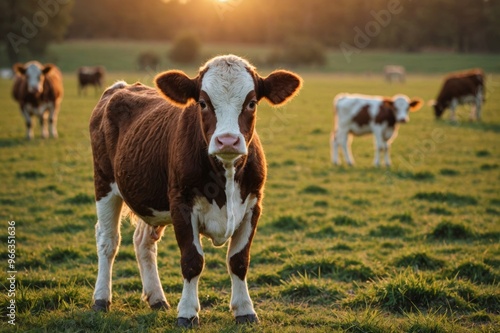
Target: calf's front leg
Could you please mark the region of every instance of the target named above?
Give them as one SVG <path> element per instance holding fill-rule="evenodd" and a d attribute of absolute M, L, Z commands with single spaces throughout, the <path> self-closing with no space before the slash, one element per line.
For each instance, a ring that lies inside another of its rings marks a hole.
<path fill-rule="evenodd" d="M 198 313 L 200 309 L 200 305 L 198 295 L 198 282 L 204 266 L 204 254 L 201 245 L 199 231 L 197 225 L 197 218 L 196 214 L 183 213 L 180 209 L 173 208 L 171 212 L 177 241 L 181 254 L 181 268 L 184 281 L 183 286 L 182 295 L 177 308 L 178 312 L 177 325 L 181 327 L 188 328 L 199 326 L 199 318 Z"/>
<path fill-rule="evenodd" d="M 21 113 L 24 119 L 25 119 L 26 129 L 26 137 L 29 141 L 30 140 L 34 138 L 32 123 L 31 117 L 29 112 L 26 106 L 23 106 L 21 109 Z"/>
<path fill-rule="evenodd" d="M 457 122 L 456 113 L 456 109 L 458 105 L 458 100 L 455 98 L 453 98 L 450 104 L 450 118 L 451 122 Z"/>
<path fill-rule="evenodd" d="M 50 136 L 54 138 L 58 138 L 57 125 L 58 115 L 60 108 L 60 101 L 56 101 L 54 104 L 50 105 L 49 110 L 49 115 L 48 119 Z"/>
<path fill-rule="evenodd" d="M 250 249 L 255 230 L 261 211 L 259 204 L 257 204 L 250 213 L 246 214 L 239 228 L 236 230 L 231 239 L 227 255 L 227 263 L 232 285 L 230 306 L 237 323 L 258 323 L 259 321 L 249 294 L 246 277 L 250 260 Z"/>

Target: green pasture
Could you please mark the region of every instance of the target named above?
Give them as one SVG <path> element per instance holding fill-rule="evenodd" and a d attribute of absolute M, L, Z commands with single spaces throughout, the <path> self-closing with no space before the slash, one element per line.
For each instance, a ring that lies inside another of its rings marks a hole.
<path fill-rule="evenodd" d="M 460 108 L 458 124 L 447 120 L 435 121 L 429 106 L 411 115 L 411 122 L 402 126 L 392 148 L 393 168 L 372 168 L 373 146 L 371 137 L 354 138 L 353 149 L 356 167 L 335 167 L 330 163 L 329 139 L 332 122 L 331 102 L 336 93 L 345 92 L 391 95 L 399 92 L 429 100 L 434 98 L 441 83 L 440 75 L 410 74 L 405 84 L 386 84 L 380 75 L 368 75 L 362 69 L 353 74 L 320 73 L 308 69 L 298 69 L 304 79 L 304 88 L 295 100 L 278 110 L 260 102 L 257 127 L 266 152 L 268 171 L 263 213 L 253 245 L 251 266 L 248 277 L 250 292 L 261 322 L 259 326 L 236 326 L 229 311 L 230 281 L 225 265 L 225 248 L 213 248 L 205 238 L 206 265 L 199 285 L 201 332 L 497 332 L 500 328 L 500 80 L 497 67 L 488 74 L 488 93 L 481 123 L 468 122 L 469 107 Z M 24 123 L 15 104 L 10 97 L 10 81 L 0 80 L 0 180 L 1 262 L 0 332 L 175 332 L 176 310 L 182 288 L 179 252 L 172 229 L 168 228 L 159 246 L 159 271 L 172 310 L 153 312 L 140 298 L 142 288 L 132 243 L 133 226 L 126 220 L 122 226 L 122 243 L 114 268 L 112 310 L 107 314 L 95 313 L 90 309 L 97 268 L 94 229 L 96 220 L 93 193 L 93 174 L 87 121 L 98 98 L 91 89 L 86 97 L 77 97 L 73 67 L 100 58 L 89 53 L 78 58 L 65 58 L 64 51 L 59 59 L 65 71 L 65 97 L 59 119 L 59 140 L 41 140 L 39 126 L 35 123 L 35 141 L 25 141 Z M 7 321 L 7 221 L 15 221 L 16 257 L 16 326 L 9 325 Z M 106 80 L 108 84 L 118 79 L 151 83 L 154 74 L 127 70 L 134 62 L 107 53 L 97 49 L 110 69 Z M 420 74 L 451 65 L 422 58 Z M 489 59 L 476 65 L 487 65 Z"/>
<path fill-rule="evenodd" d="M 330 73 L 353 73 L 371 75 L 380 74 L 385 65 L 395 64 L 404 65 L 408 73 L 440 74 L 469 68 L 480 67 L 491 73 L 500 73 L 500 54 L 463 54 L 436 52 L 411 53 L 378 51 L 359 49 L 351 54 L 344 55 L 339 48 L 326 50 L 327 63 L 322 67 L 301 68 L 307 71 L 318 71 Z M 120 40 L 98 41 L 75 40 L 49 46 L 47 54 L 41 61 L 55 63 L 64 71 L 74 73 L 78 67 L 85 65 L 104 65 L 108 71 L 134 71 L 138 69 L 137 60 L 140 53 L 147 52 L 153 52 L 159 56 L 160 62 L 158 68 L 151 69 L 150 72 L 167 69 L 179 65 L 171 62 L 167 56 L 171 46 L 170 42 L 138 41 L 133 42 Z M 200 62 L 218 54 L 233 53 L 247 58 L 259 68 L 268 66 L 266 61 L 274 46 L 251 45 L 245 44 L 212 44 L 202 44 Z M 7 61 L 3 47 L 0 44 L 0 67 L 7 67 Z M 193 73 L 198 64 L 193 65 L 183 65 L 182 68 Z"/>

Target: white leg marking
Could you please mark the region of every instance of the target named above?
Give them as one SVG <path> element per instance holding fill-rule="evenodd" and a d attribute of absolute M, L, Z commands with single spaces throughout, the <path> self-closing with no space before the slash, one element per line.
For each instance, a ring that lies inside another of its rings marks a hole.
<path fill-rule="evenodd" d="M 49 134 L 48 133 L 48 127 L 46 113 L 46 106 L 44 103 L 41 107 L 40 105 L 37 115 L 38 114 L 41 131 L 41 134 L 42 138 L 48 138 Z"/>
<path fill-rule="evenodd" d="M 226 167 L 225 175 L 226 179 L 225 191 L 227 200 L 226 199 L 227 209 L 227 224 L 226 228 L 225 237 L 227 239 L 233 235 L 236 227 L 236 224 L 240 222 L 236 220 L 236 218 L 234 210 L 235 209 L 234 205 L 235 197 L 240 195 L 239 191 L 235 191 L 235 184 L 234 179 L 235 169 L 233 165 L 231 165 Z"/>
<path fill-rule="evenodd" d="M 233 312 L 235 317 L 252 314 L 256 314 L 248 290 L 246 278 L 242 280 L 236 275 L 231 272 L 229 261 L 232 256 L 240 252 L 248 243 L 252 231 L 251 222 L 252 212 L 248 212 L 245 216 L 241 225 L 236 231 L 232 238 L 228 249 L 227 260 L 227 266 L 230 274 L 232 287 L 231 292 L 231 298 L 230 307 Z"/>
<path fill-rule="evenodd" d="M 331 135 L 330 139 L 331 149 L 331 159 L 332 163 L 336 165 L 340 165 L 339 157 L 338 152 L 339 146 L 337 137 L 335 132 L 332 132 Z"/>
<path fill-rule="evenodd" d="M 197 317 L 200 309 L 200 305 L 198 297 L 198 287 L 199 275 L 191 279 L 191 281 L 184 280 L 182 295 L 178 305 L 178 318 L 189 318 Z"/>
<path fill-rule="evenodd" d="M 98 221 L 95 228 L 96 232 L 96 238 L 98 257 L 98 272 L 94 294 L 94 300 L 106 300 L 111 302 L 112 296 L 111 290 L 112 288 L 112 268 L 115 257 L 118 251 L 120 240 L 120 225 L 121 211 L 123 200 L 112 190 L 107 196 L 96 202 Z"/>
<path fill-rule="evenodd" d="M 33 129 L 30 111 L 30 107 L 27 105 L 25 105 L 21 110 L 21 112 L 25 120 L 26 126 L 26 137 L 29 141 L 30 140 L 34 138 Z"/>
<path fill-rule="evenodd" d="M 49 120 L 49 126 L 50 136 L 54 138 L 58 138 L 57 125 L 58 114 L 60 106 L 59 100 L 54 103 L 50 103 L 49 108 L 49 117 L 48 122 Z"/>
<path fill-rule="evenodd" d="M 475 102 L 476 108 L 475 106 L 476 112 L 476 118 L 479 122 L 481 119 L 481 111 L 483 96 L 482 88 L 479 88 L 476 96 L 476 100 Z"/>
<path fill-rule="evenodd" d="M 352 139 L 349 137 L 349 133 L 342 131 L 338 130 L 335 136 L 335 140 L 337 140 L 337 145 L 341 145 L 346 163 L 349 165 L 353 165 L 353 160 L 350 147 Z M 340 159 L 339 161 L 339 166 L 340 164 Z"/>
<path fill-rule="evenodd" d="M 249 295 L 246 278 L 242 281 L 237 275 L 230 273 L 232 285 L 231 296 L 231 309 L 235 317 L 253 314 L 256 315 L 253 305 L 252 301 Z"/>
<path fill-rule="evenodd" d="M 383 129 L 378 127 L 375 127 L 373 131 L 374 137 L 375 155 L 374 160 L 373 162 L 374 166 L 379 167 L 380 165 L 380 151 L 384 151 L 385 143 L 383 139 Z"/>
<path fill-rule="evenodd" d="M 162 287 L 159 276 L 157 264 L 157 242 L 161 237 L 164 227 L 151 227 L 139 218 L 137 224 L 134 234 L 134 246 L 143 285 L 143 292 L 142 297 L 144 301 L 147 301 L 150 306 L 154 305 L 160 302 L 167 302 Z"/>
<path fill-rule="evenodd" d="M 450 119 L 452 122 L 456 122 L 457 119 L 456 118 L 455 111 L 458 104 L 458 100 L 455 98 L 453 98 L 450 105 Z"/>
<path fill-rule="evenodd" d="M 390 154 L 390 146 L 386 141 L 385 146 L 385 163 L 387 167 L 390 167 L 391 163 Z"/>

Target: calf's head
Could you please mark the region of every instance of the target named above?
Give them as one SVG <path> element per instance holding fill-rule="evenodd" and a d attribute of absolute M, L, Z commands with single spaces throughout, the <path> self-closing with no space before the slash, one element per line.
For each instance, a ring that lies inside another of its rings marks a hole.
<path fill-rule="evenodd" d="M 14 65 L 14 72 L 21 76 L 23 76 L 26 78 L 27 88 L 28 92 L 34 94 L 39 94 L 42 92 L 45 78 L 45 75 L 51 71 L 54 65 L 49 64 L 42 66 L 39 62 L 34 61 L 23 64 L 18 63 Z"/>
<path fill-rule="evenodd" d="M 396 122 L 405 123 L 409 121 L 409 112 L 413 112 L 417 111 L 422 107 L 423 103 L 422 99 L 417 98 L 410 100 L 407 96 L 403 95 L 396 95 L 392 97 L 392 103 L 393 103 Z"/>
<path fill-rule="evenodd" d="M 281 70 L 275 71 L 265 78 L 258 75 L 254 67 L 245 60 L 233 55 L 214 57 L 202 67 L 196 77 L 192 79 L 182 72 L 178 71 L 169 71 L 159 74 L 155 80 L 157 88 L 173 103 L 183 106 L 196 101 L 196 112 L 200 112 L 201 126 L 208 148 L 208 154 L 216 156 L 219 160 L 225 163 L 232 163 L 240 157 L 248 154 L 248 147 L 252 139 L 255 127 L 257 104 L 263 98 L 267 100 L 273 105 L 282 105 L 292 98 L 299 90 L 302 84 L 301 78 L 293 73 Z"/>

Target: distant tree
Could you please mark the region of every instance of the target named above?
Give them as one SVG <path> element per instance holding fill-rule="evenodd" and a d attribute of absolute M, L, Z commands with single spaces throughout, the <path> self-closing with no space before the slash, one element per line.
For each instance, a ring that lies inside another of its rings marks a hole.
<path fill-rule="evenodd" d="M 292 37 L 294 38 L 288 38 L 279 49 L 273 50 L 268 57 L 268 63 L 272 65 L 282 64 L 293 65 L 322 65 L 326 64 L 326 52 L 323 46 L 318 42 L 309 38 Z"/>
<path fill-rule="evenodd" d="M 12 64 L 28 56 L 33 57 L 38 57 L 44 55 L 48 45 L 52 42 L 62 40 L 71 21 L 70 14 L 74 0 L 25 0 L 21 1 L 15 0 L 1 0 L 0 5 L 0 33 L 3 37 L 3 41 L 8 57 L 10 63 Z"/>
<path fill-rule="evenodd" d="M 201 47 L 201 42 L 198 37 L 195 33 L 185 32 L 178 35 L 174 40 L 172 48 L 167 56 L 173 61 L 179 63 L 191 63 L 199 59 Z"/>

